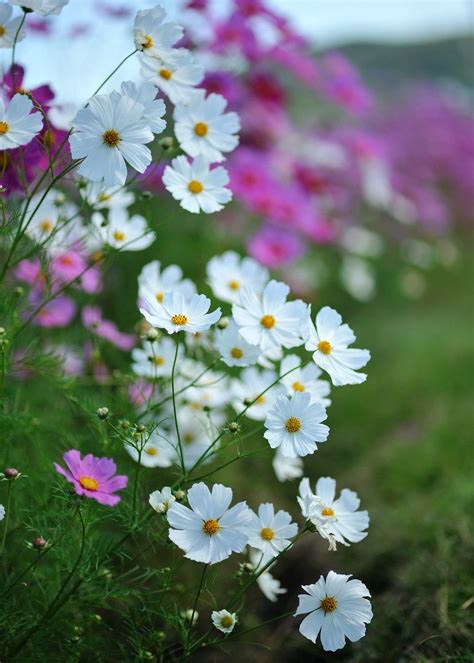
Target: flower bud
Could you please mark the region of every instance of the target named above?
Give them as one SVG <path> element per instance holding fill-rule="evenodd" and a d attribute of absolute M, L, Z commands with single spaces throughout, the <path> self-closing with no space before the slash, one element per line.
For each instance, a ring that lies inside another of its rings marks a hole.
<path fill-rule="evenodd" d="M 13 480 L 17 478 L 18 478 L 19 474 L 18 470 L 14 468 L 6 468 L 4 472 L 4 477 L 9 480 Z"/>
<path fill-rule="evenodd" d="M 137 433 L 142 434 L 147 432 L 146 426 L 142 424 L 138 424 L 140 425 L 137 425 L 136 430 Z"/>
<path fill-rule="evenodd" d="M 174 493 L 175 497 L 177 501 L 183 501 L 186 497 L 186 492 L 182 490 L 176 490 Z"/>
<path fill-rule="evenodd" d="M 4 336 L 6 333 L 6 331 L 4 327 L 0 327 L 0 336 Z"/>
<path fill-rule="evenodd" d="M 230 422 L 227 427 L 228 431 L 234 434 L 240 432 L 241 428 L 241 427 L 238 422 Z"/>
<path fill-rule="evenodd" d="M 119 425 L 121 429 L 126 430 L 130 428 L 130 423 L 129 421 L 124 419 L 125 420 L 120 420 Z"/>
<path fill-rule="evenodd" d="M 96 413 L 99 418 L 103 420 L 104 420 L 108 417 L 109 413 L 109 409 L 106 407 L 101 407 L 97 409 Z"/>
<path fill-rule="evenodd" d="M 46 547 L 47 543 L 47 542 L 43 537 L 39 536 L 39 537 L 34 538 L 31 543 L 32 547 L 38 550 L 40 550 Z"/>
<path fill-rule="evenodd" d="M 229 325 L 229 318 L 225 317 L 223 317 L 218 321 L 217 326 L 220 330 L 227 328 Z"/>
<path fill-rule="evenodd" d="M 151 342 L 153 342 L 157 340 L 160 336 L 160 334 L 158 330 L 152 327 L 146 333 L 146 339 Z"/>
<path fill-rule="evenodd" d="M 15 296 L 19 298 L 23 296 L 24 294 L 24 288 L 20 286 L 17 286 L 14 290 L 14 292 Z"/>

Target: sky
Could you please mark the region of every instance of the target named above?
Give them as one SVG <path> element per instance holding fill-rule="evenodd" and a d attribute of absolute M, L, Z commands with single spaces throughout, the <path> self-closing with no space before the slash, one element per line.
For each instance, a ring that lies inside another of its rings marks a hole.
<path fill-rule="evenodd" d="M 466 33 L 473 28 L 474 0 L 266 0 L 291 20 L 295 26 L 318 46 L 328 48 L 355 41 L 400 42 L 415 41 Z M 114 21 L 93 11 L 96 0 L 71 0 L 60 16 L 51 18 L 55 28 L 55 35 L 47 38 L 31 35 L 17 46 L 18 61 L 27 64 L 28 71 L 25 87 L 32 87 L 49 80 L 61 102 L 79 103 L 87 98 L 119 61 L 132 50 L 130 20 Z M 134 10 L 155 6 L 158 0 L 107 0 L 111 6 L 128 6 Z M 69 38 L 70 26 L 92 21 L 95 28 L 92 34 L 74 39 Z M 138 77 L 138 62 L 135 57 L 121 71 L 120 80 Z M 159 0 L 172 14 L 183 0 Z M 4 67 L 8 65 L 9 50 L 1 49 L 0 60 Z M 224 8 L 227 0 L 213 0 L 219 9 Z"/>

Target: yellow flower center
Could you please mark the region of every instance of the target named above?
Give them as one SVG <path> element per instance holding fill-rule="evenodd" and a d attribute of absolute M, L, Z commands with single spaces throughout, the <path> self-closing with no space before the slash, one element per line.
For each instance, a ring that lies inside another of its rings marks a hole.
<path fill-rule="evenodd" d="M 267 329 L 272 329 L 270 328 L 274 327 L 276 321 L 275 320 L 274 316 L 267 314 L 261 318 L 260 322 L 263 327 Z"/>
<path fill-rule="evenodd" d="M 285 425 L 286 429 L 289 433 L 294 433 L 298 432 L 301 428 L 301 422 L 298 418 L 294 417 L 290 417 L 287 421 Z"/>
<path fill-rule="evenodd" d="M 321 514 L 324 516 L 334 516 L 334 511 L 332 508 L 328 507 L 324 507 L 322 510 Z"/>
<path fill-rule="evenodd" d="M 207 135 L 208 131 L 208 125 L 203 122 L 199 122 L 195 124 L 194 131 L 196 135 L 200 137 L 204 137 Z"/>
<path fill-rule="evenodd" d="M 335 611 L 337 607 L 337 602 L 335 598 L 336 597 L 330 597 L 326 596 L 325 598 L 321 600 L 320 606 L 325 613 L 329 613 Z"/>
<path fill-rule="evenodd" d="M 154 447 L 149 447 L 144 450 L 146 454 L 150 456 L 154 456 L 158 455 L 158 450 Z"/>
<path fill-rule="evenodd" d="M 265 403 L 266 402 L 266 398 L 263 394 L 256 399 L 254 404 L 260 405 Z"/>
<path fill-rule="evenodd" d="M 80 485 L 85 489 L 91 491 L 97 491 L 99 487 L 99 486 L 98 482 L 94 479 L 90 477 L 86 476 L 80 476 L 79 481 Z"/>
<path fill-rule="evenodd" d="M 6 32 L 6 28 L 2 25 L 0 25 L 0 37 L 4 36 L 4 35 Z"/>
<path fill-rule="evenodd" d="M 212 536 L 218 533 L 220 529 L 220 525 L 218 521 L 218 520 L 213 519 L 209 519 L 209 520 L 204 521 L 202 527 L 203 532 L 209 536 Z"/>
<path fill-rule="evenodd" d="M 44 219 L 44 220 L 39 223 L 41 230 L 45 232 L 49 232 L 53 229 L 54 225 L 49 219 Z"/>
<path fill-rule="evenodd" d="M 235 347 L 233 348 L 232 348 L 230 353 L 233 358 L 238 359 L 242 358 L 243 354 L 242 350 L 239 348 Z"/>
<path fill-rule="evenodd" d="M 268 541 L 269 541 L 273 540 L 275 535 L 273 530 L 271 528 L 265 527 L 260 531 L 260 536 L 263 540 Z"/>
<path fill-rule="evenodd" d="M 170 80 L 172 77 L 172 73 L 170 70 L 163 68 L 161 68 L 158 73 L 159 73 L 160 77 L 161 77 L 165 80 Z"/>
<path fill-rule="evenodd" d="M 142 48 L 144 49 L 148 49 L 152 47 L 154 43 L 152 38 L 150 35 L 146 34 L 144 36 L 143 34 Z"/>
<path fill-rule="evenodd" d="M 118 230 L 113 233 L 113 236 L 116 241 L 124 241 L 126 237 L 125 233 L 121 231 Z"/>
<path fill-rule="evenodd" d="M 0 121 L 0 135 L 2 135 L 6 134 L 9 130 L 9 125 L 4 121 Z"/>
<path fill-rule="evenodd" d="M 240 284 L 239 282 L 235 280 L 231 280 L 228 284 L 229 288 L 232 290 L 236 291 L 240 289 Z"/>
<path fill-rule="evenodd" d="M 318 349 L 324 354 L 328 355 L 331 353 L 332 349 L 330 342 L 326 341 L 319 341 L 318 345 Z"/>
<path fill-rule="evenodd" d="M 190 444 L 193 442 L 194 438 L 193 434 L 188 432 L 184 434 L 183 439 L 184 443 L 186 444 Z"/>
<path fill-rule="evenodd" d="M 225 628 L 229 628 L 229 627 L 233 626 L 234 622 L 232 616 L 228 615 L 224 615 L 221 619 L 221 626 Z"/>
<path fill-rule="evenodd" d="M 164 361 L 164 357 L 160 356 L 153 356 L 155 357 L 151 357 L 151 361 L 152 361 L 154 365 L 159 366 L 163 365 L 165 360 Z"/>
<path fill-rule="evenodd" d="M 176 314 L 172 316 L 171 321 L 174 325 L 181 326 L 186 325 L 188 321 L 187 317 L 185 315 L 181 314 Z"/>
<path fill-rule="evenodd" d="M 157 301 L 160 303 L 162 303 L 164 298 L 164 293 L 162 292 L 158 292 L 155 296 Z"/>
<path fill-rule="evenodd" d="M 196 194 L 197 194 L 201 193 L 204 189 L 204 187 L 202 183 L 196 180 L 191 180 L 188 185 L 188 189 L 191 193 Z"/>
<path fill-rule="evenodd" d="M 112 196 L 105 194 L 107 193 L 101 193 L 98 198 L 99 201 L 102 202 L 107 202 L 110 198 Z"/>
<path fill-rule="evenodd" d="M 305 391 L 305 387 L 304 386 L 301 382 L 297 381 L 295 381 L 292 385 L 294 391 L 300 392 L 304 392 Z"/>
<path fill-rule="evenodd" d="M 114 129 L 107 129 L 102 135 L 103 143 L 111 148 L 115 148 L 120 142 L 120 136 L 118 132 Z"/>

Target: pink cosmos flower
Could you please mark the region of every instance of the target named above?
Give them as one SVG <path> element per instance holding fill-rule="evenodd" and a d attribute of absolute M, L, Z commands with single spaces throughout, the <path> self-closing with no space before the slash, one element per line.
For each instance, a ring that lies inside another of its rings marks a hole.
<path fill-rule="evenodd" d="M 150 399 L 153 393 L 153 385 L 150 383 L 142 379 L 140 379 L 128 386 L 128 396 L 129 400 L 134 406 L 138 408 L 147 403 Z"/>
<path fill-rule="evenodd" d="M 304 244 L 296 234 L 284 231 L 270 226 L 266 226 L 259 230 L 249 241 L 247 246 L 249 254 L 264 265 L 272 268 L 276 268 L 294 261 L 304 253 Z"/>
<path fill-rule="evenodd" d="M 49 328 L 54 327 L 65 327 L 69 325 L 76 313 L 76 306 L 73 300 L 66 296 L 59 296 L 54 299 L 43 307 L 38 313 L 32 321 L 37 326 Z M 30 299 L 34 309 L 39 305 L 39 298 L 35 292 Z"/>
<path fill-rule="evenodd" d="M 83 458 L 78 450 L 73 449 L 64 453 L 63 457 L 68 469 L 64 469 L 60 464 L 54 463 L 55 470 L 64 476 L 74 487 L 76 494 L 85 496 L 94 499 L 101 504 L 109 506 L 114 506 L 122 499 L 113 493 L 127 487 L 128 479 L 127 475 L 116 475 L 116 464 L 111 458 L 98 458 L 89 453 Z"/>
<path fill-rule="evenodd" d="M 136 339 L 134 335 L 126 334 L 119 331 L 114 323 L 103 319 L 101 311 L 99 307 L 85 306 L 82 311 L 82 321 L 85 327 L 98 336 L 107 340 L 120 349 L 124 351 L 129 351 L 135 345 Z"/>

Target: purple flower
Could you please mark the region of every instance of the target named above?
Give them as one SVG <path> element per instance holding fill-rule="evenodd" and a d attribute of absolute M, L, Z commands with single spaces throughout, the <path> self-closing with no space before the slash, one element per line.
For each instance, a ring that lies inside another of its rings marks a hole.
<path fill-rule="evenodd" d="M 304 244 L 296 234 L 287 232 L 270 226 L 265 226 L 258 231 L 248 242 L 248 251 L 251 256 L 266 266 L 273 268 L 279 267 L 292 262 L 301 256 L 304 252 Z"/>
<path fill-rule="evenodd" d="M 68 470 L 54 462 L 56 471 L 66 477 L 69 482 L 73 484 L 76 493 L 94 499 L 100 503 L 109 506 L 114 506 L 122 499 L 113 493 L 127 487 L 128 479 L 127 475 L 116 475 L 116 464 L 111 458 L 98 458 L 89 453 L 82 458 L 79 451 L 73 449 L 64 453 L 63 458 L 67 466 Z"/>

